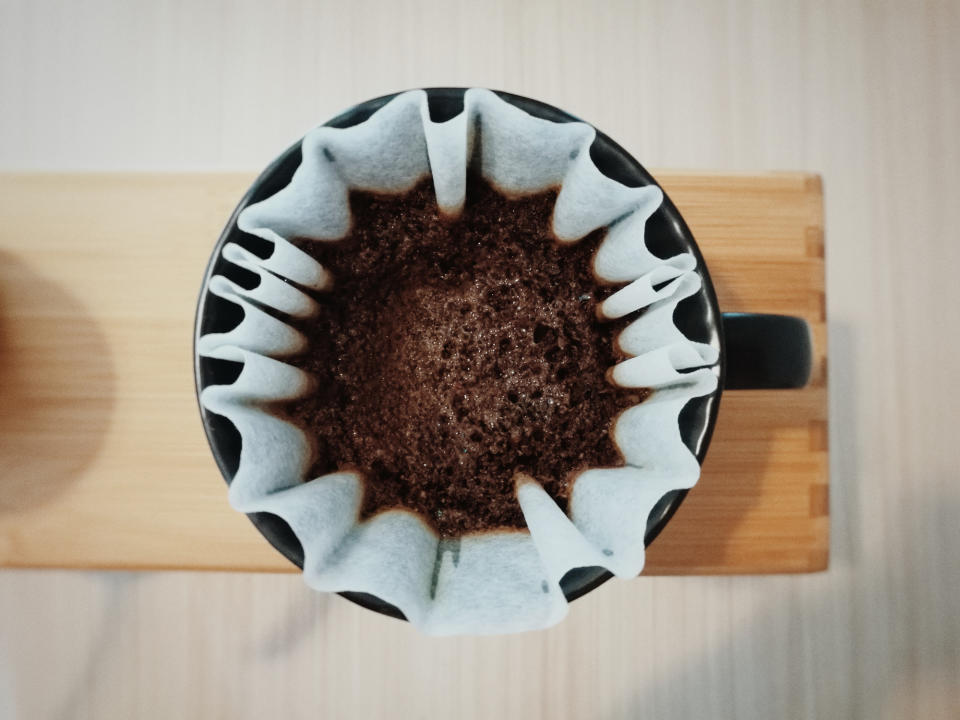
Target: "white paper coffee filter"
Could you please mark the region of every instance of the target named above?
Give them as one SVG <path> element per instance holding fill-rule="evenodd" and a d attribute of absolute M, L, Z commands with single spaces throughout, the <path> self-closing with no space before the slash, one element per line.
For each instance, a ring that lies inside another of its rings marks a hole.
<path fill-rule="evenodd" d="M 303 161 L 286 188 L 240 213 L 239 228 L 273 243 L 273 253 L 264 260 L 231 243 L 223 248 L 223 258 L 259 275 L 260 285 L 249 291 L 219 275 L 211 280 L 210 291 L 242 307 L 244 319 L 231 331 L 203 336 L 197 345 L 200 355 L 242 362 L 243 368 L 234 384 L 206 387 L 200 397 L 204 407 L 231 420 L 243 438 L 239 466 L 229 490 L 230 503 L 240 512 L 270 512 L 286 520 L 304 548 L 304 580 L 316 590 L 369 592 L 400 608 L 413 624 L 428 634 L 492 634 L 544 628 L 561 620 L 568 607 L 558 581 L 570 568 L 602 565 L 621 578 L 634 577 L 643 569 L 646 520 L 653 506 L 668 491 L 692 486 L 699 477 L 699 464 L 680 439 L 678 416 L 686 401 L 716 390 L 716 349 L 687 339 L 672 322 L 675 305 L 701 288 L 692 254 L 663 259 L 651 255 L 644 241 L 645 222 L 663 200 L 658 187 L 629 188 L 604 176 L 589 158 L 595 130 L 584 123 L 556 123 L 535 118 L 480 88 L 465 93 L 463 113 L 441 124 L 430 120 L 425 91 L 412 91 L 397 96 L 364 122 L 346 129 L 317 127 L 302 140 Z M 348 195 L 351 190 L 403 192 L 431 174 L 441 210 L 455 214 L 464 203 L 468 161 L 505 193 L 530 193 L 560 186 L 553 217 L 554 233 L 563 241 L 574 241 L 604 225 L 610 228 L 596 255 L 595 271 L 602 279 L 627 284 L 602 303 L 602 314 L 612 319 L 646 308 L 619 336 L 620 348 L 631 357 L 614 367 L 609 376 L 621 386 L 653 388 L 648 400 L 621 413 L 612 433 L 628 464 L 623 468 L 586 470 L 574 482 L 567 516 L 535 480 L 518 482 L 518 498 L 530 531 L 499 531 L 442 541 L 420 517 L 406 510 L 391 510 L 359 522 L 363 481 L 352 471 L 307 478 L 311 444 L 300 429 L 262 409 L 263 404 L 300 397 L 311 390 L 311 378 L 283 360 L 306 347 L 306 337 L 274 316 L 308 317 L 315 309 L 314 301 L 282 277 L 308 289 L 336 291 L 336 283 L 317 262 L 287 241 L 292 237 L 343 238 L 350 226 Z"/>

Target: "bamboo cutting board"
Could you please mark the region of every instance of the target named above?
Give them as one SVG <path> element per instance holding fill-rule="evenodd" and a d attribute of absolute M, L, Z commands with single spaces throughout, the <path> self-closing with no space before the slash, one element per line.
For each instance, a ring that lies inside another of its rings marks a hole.
<path fill-rule="evenodd" d="M 246 518 L 228 508 L 224 485 L 206 443 L 194 394 L 191 357 L 194 309 L 204 268 L 219 231 L 253 178 L 244 174 L 0 174 L 0 565 L 28 567 L 261 570 L 296 570 L 263 540 Z M 661 574 L 805 572 L 825 569 L 828 558 L 827 399 L 822 193 L 819 177 L 799 174 L 732 175 L 655 172 L 691 227 L 710 268 L 722 310 L 799 314 L 811 324 L 816 358 L 810 387 L 799 391 L 745 391 L 725 393 L 702 479 L 649 551 L 646 572 Z"/>

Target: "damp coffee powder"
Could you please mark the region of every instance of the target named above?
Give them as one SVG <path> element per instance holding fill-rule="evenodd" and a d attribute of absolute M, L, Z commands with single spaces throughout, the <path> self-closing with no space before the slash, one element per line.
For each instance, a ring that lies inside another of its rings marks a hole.
<path fill-rule="evenodd" d="M 534 478 L 565 509 L 575 475 L 584 468 L 619 466 L 624 462 L 609 432 L 620 411 L 645 399 L 648 391 L 617 388 L 604 379 L 607 370 L 621 359 L 614 340 L 628 319 L 612 323 L 597 321 L 596 305 L 613 290 L 594 278 L 591 259 L 606 230 L 601 229 L 574 243 L 558 243 L 550 228 L 557 190 L 510 198 L 478 176 L 469 176 L 465 205 L 458 217 L 447 217 L 438 209 L 430 178 L 401 194 L 350 192 L 351 230 L 341 241 L 296 238 L 293 242 L 332 273 L 332 288 L 315 296 L 320 310 L 307 320 L 293 323 L 308 338 L 308 350 L 289 361 L 314 378 L 312 393 L 277 410 L 304 430 L 313 443 L 313 465 L 308 477 L 351 468 L 363 476 L 362 518 L 396 507 L 418 512 L 442 537 L 525 526 L 514 485 L 518 473 Z"/>

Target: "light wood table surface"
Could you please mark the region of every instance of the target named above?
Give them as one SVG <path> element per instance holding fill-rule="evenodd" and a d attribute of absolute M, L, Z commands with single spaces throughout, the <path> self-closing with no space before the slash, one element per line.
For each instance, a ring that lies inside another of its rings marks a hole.
<path fill-rule="evenodd" d="M 0 438 L 0 567 L 151 570 L 161 569 L 299 571 L 226 502 L 226 489 L 202 431 L 188 348 L 193 337 L 199 274 L 221 229 L 253 178 L 248 173 L 187 173 L 0 173 Z M 800 173 L 703 174 L 654 171 L 696 236 L 724 312 L 774 312 L 804 318 L 811 332 L 813 362 L 809 382 L 803 389 L 725 392 L 700 480 L 647 554 L 644 573 L 681 575 L 808 572 L 826 569 L 829 551 L 827 414 L 828 403 L 821 183 L 818 176 Z"/>
<path fill-rule="evenodd" d="M 807 171 L 824 175 L 830 363 L 831 567 L 825 574 L 756 577 L 662 577 L 610 583 L 574 604 L 565 623 L 547 632 L 499 638 L 431 640 L 405 625 L 305 589 L 297 576 L 227 573 L 0 570 L 0 718 L 380 718 L 953 718 L 960 706 L 960 443 L 958 439 L 960 264 L 960 6 L 955 2 L 852 3 L 402 2 L 88 2 L 0 0 L 0 170 L 255 171 L 310 126 L 365 97 L 414 86 L 483 85 L 537 97 L 591 120 L 651 167 Z"/>

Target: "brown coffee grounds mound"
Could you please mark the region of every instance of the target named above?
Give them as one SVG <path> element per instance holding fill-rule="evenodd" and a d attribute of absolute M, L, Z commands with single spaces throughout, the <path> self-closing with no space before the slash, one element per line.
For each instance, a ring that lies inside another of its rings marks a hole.
<path fill-rule="evenodd" d="M 463 214 L 452 220 L 439 213 L 429 179 L 403 195 L 354 192 L 349 196 L 354 226 L 346 238 L 334 243 L 301 239 L 294 242 L 334 274 L 333 291 L 319 295 L 321 311 L 300 327 L 309 339 L 309 351 L 292 361 L 316 379 L 316 392 L 283 410 L 315 440 L 315 458 L 310 477 L 351 466 L 366 477 L 362 511 L 364 518 L 386 508 L 404 507 L 422 514 L 444 537 L 494 528 L 524 527 L 513 479 L 518 471 L 536 478 L 565 509 L 571 474 L 586 467 L 623 465 L 609 432 L 612 420 L 623 409 L 644 399 L 646 392 L 619 390 L 606 382 L 605 371 L 618 360 L 612 339 L 623 324 L 600 324 L 595 318 L 596 295 L 610 293 L 593 279 L 590 261 L 604 230 L 571 245 L 559 245 L 549 230 L 555 190 L 510 200 L 481 179 L 471 177 Z"/>

